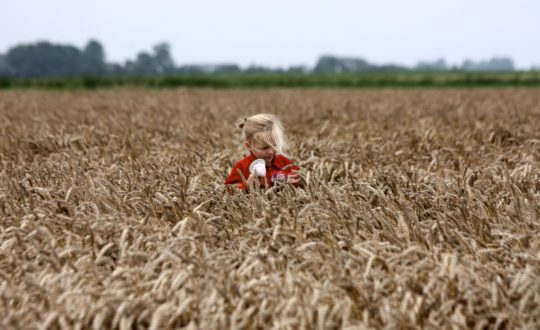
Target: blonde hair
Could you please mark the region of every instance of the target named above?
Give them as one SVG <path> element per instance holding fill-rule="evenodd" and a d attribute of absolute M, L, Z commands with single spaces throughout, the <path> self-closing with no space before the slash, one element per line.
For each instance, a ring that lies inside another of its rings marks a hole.
<path fill-rule="evenodd" d="M 269 145 L 279 153 L 284 154 L 288 147 L 285 137 L 284 130 L 282 123 L 275 115 L 269 114 L 258 114 L 250 117 L 241 119 L 238 123 L 238 125 L 242 130 L 242 135 L 241 137 L 243 142 L 254 143 L 258 143 L 263 142 Z"/>

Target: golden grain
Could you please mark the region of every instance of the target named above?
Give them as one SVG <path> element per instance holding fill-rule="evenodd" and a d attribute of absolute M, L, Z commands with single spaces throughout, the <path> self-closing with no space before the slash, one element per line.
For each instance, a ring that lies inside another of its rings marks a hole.
<path fill-rule="evenodd" d="M 4 329 L 27 328 L 60 329 L 144 328 L 163 329 L 259 329 L 500 328 L 537 328 L 540 323 L 540 136 L 540 90 L 530 89 L 361 90 L 290 90 L 226 91 L 187 89 L 156 91 L 126 89 L 86 92 L 0 91 L 0 215 L 0 327 Z M 233 123 L 247 113 L 274 111 L 286 123 L 294 158 L 306 183 L 304 189 L 275 188 L 246 195 L 225 193 L 222 181 L 243 153 Z"/>

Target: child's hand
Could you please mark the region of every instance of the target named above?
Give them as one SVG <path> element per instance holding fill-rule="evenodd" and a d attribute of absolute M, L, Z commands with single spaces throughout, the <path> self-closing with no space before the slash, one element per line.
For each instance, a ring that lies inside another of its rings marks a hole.
<path fill-rule="evenodd" d="M 246 181 L 247 188 L 248 187 L 252 189 L 255 188 L 256 184 L 258 180 L 256 180 L 257 178 L 257 176 L 250 174 Z"/>
<path fill-rule="evenodd" d="M 297 170 L 292 170 L 290 174 L 287 177 L 287 182 L 296 186 L 302 183 L 302 177 L 297 174 L 296 171 Z"/>

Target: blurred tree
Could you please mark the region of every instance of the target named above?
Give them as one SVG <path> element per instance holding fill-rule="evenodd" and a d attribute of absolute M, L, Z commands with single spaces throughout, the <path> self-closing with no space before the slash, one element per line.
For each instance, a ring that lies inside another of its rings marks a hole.
<path fill-rule="evenodd" d="M 341 61 L 337 58 L 332 56 L 323 56 L 321 57 L 320 57 L 314 69 L 314 73 L 338 73 L 343 70 L 342 69 Z"/>
<path fill-rule="evenodd" d="M 81 51 L 75 47 L 66 45 L 54 45 L 48 42 L 39 42 L 35 44 L 25 45 L 20 45 L 10 49 L 6 55 L 6 61 L 13 75 L 17 77 L 63 77 L 76 76 L 80 74 L 81 62 Z"/>
<path fill-rule="evenodd" d="M 319 59 L 313 71 L 316 73 L 354 73 L 370 71 L 374 69 L 374 67 L 370 66 L 368 62 L 362 59 L 343 57 L 325 56 L 319 57 Z"/>
<path fill-rule="evenodd" d="M 468 59 L 463 62 L 460 69 L 464 71 L 514 71 L 514 64 L 512 59 L 508 57 L 495 57 L 487 61 L 474 62 L 474 61 Z"/>
<path fill-rule="evenodd" d="M 153 49 L 154 50 L 153 63 L 155 67 L 156 73 L 161 74 L 170 74 L 174 73 L 175 68 L 175 64 L 171 56 L 170 51 L 170 45 L 167 43 L 160 43 L 155 45 Z"/>
<path fill-rule="evenodd" d="M 87 44 L 82 53 L 81 74 L 89 76 L 103 76 L 106 72 L 105 53 L 102 45 L 98 41 L 94 40 L 90 40 Z"/>
<path fill-rule="evenodd" d="M 0 77 L 8 77 L 11 75 L 9 66 L 8 65 L 4 55 L 0 54 Z"/>
<path fill-rule="evenodd" d="M 423 71 L 445 71 L 449 69 L 449 68 L 446 62 L 443 58 L 441 58 L 437 60 L 432 62 L 419 62 L 416 66 L 416 70 Z"/>
<path fill-rule="evenodd" d="M 126 70 L 129 74 L 137 76 L 146 76 L 153 75 L 157 74 L 157 70 L 156 70 L 153 56 L 145 52 L 140 52 L 137 56 L 136 61 L 130 65 L 126 66 Z"/>
<path fill-rule="evenodd" d="M 487 64 L 487 68 L 491 71 L 513 71 L 514 69 L 514 64 L 512 59 L 508 57 L 495 57 L 490 60 L 489 60 Z"/>
<path fill-rule="evenodd" d="M 238 65 L 234 64 L 220 64 L 222 65 L 217 65 L 213 68 L 213 72 L 211 73 L 224 74 L 237 74 L 242 72 L 241 68 Z"/>
<path fill-rule="evenodd" d="M 187 75 L 198 75 L 206 73 L 203 66 L 195 65 L 184 65 L 177 68 L 176 71 L 178 74 Z"/>
<path fill-rule="evenodd" d="M 273 72 L 270 68 L 263 66 L 252 64 L 244 70 L 245 73 L 256 74 L 272 73 Z"/>
<path fill-rule="evenodd" d="M 108 63 L 105 65 L 105 69 L 106 75 L 111 76 L 121 76 L 125 75 L 126 72 L 125 67 L 120 64 L 116 63 Z"/>
<path fill-rule="evenodd" d="M 397 72 L 404 72 L 409 70 L 409 69 L 403 66 L 398 65 L 394 64 L 387 64 L 383 65 L 370 65 L 369 69 L 365 71 L 382 73 L 384 72 L 386 73 Z"/>
<path fill-rule="evenodd" d="M 296 66 L 292 66 L 287 69 L 288 74 L 289 73 L 300 74 L 304 74 L 309 72 L 309 70 L 307 67 L 300 65 Z"/>
<path fill-rule="evenodd" d="M 136 76 L 148 76 L 155 75 L 174 74 L 176 71 L 176 67 L 170 53 L 170 46 L 166 43 L 160 43 L 154 46 L 152 54 L 145 52 L 139 52 L 135 61 L 127 61 L 125 65 L 125 70 L 126 74 Z"/>

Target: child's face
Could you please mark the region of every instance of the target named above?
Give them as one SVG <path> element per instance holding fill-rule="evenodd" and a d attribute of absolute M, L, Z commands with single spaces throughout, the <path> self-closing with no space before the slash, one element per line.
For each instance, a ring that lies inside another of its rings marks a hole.
<path fill-rule="evenodd" d="M 247 142 L 245 143 L 246 147 L 254 154 L 256 158 L 264 159 L 266 163 L 268 167 L 271 163 L 276 154 L 276 151 L 271 146 L 264 142 L 251 143 Z"/>

